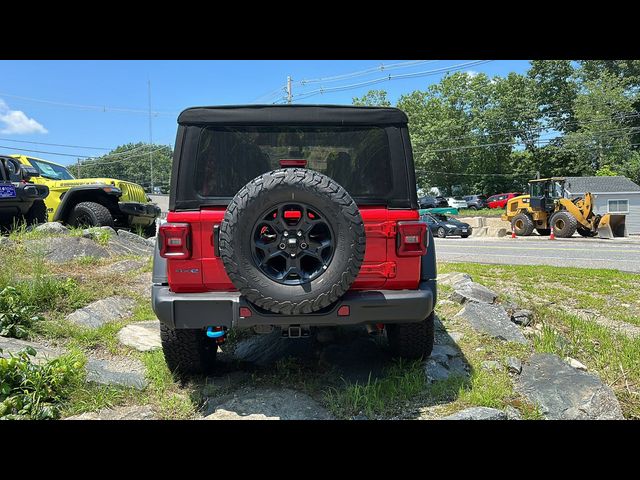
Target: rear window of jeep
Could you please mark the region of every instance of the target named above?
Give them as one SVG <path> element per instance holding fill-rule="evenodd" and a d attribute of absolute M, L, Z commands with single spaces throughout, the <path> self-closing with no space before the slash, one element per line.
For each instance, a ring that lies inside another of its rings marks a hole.
<path fill-rule="evenodd" d="M 261 174 L 280 167 L 280 160 L 293 159 L 306 159 L 306 167 L 329 176 L 343 186 L 352 196 L 361 198 L 386 196 L 393 189 L 393 174 L 389 142 L 386 131 L 378 127 L 340 126 L 307 127 L 278 126 L 259 126 L 206 127 L 202 129 L 198 144 L 196 172 L 196 191 L 203 197 L 232 197 L 249 181 Z"/>

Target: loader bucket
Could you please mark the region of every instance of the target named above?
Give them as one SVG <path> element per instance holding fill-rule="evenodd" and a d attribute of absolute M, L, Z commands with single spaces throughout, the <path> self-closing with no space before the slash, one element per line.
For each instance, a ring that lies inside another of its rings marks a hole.
<path fill-rule="evenodd" d="M 626 216 L 618 214 L 605 214 L 601 218 L 597 228 L 599 238 L 627 237 L 628 233 L 626 227 Z"/>

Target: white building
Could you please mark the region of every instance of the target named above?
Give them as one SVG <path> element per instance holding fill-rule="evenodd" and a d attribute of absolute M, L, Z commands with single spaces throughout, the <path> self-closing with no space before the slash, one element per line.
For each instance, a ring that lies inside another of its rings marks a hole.
<path fill-rule="evenodd" d="M 567 198 L 573 198 L 582 196 L 587 192 L 591 192 L 594 197 L 594 211 L 598 214 L 615 213 L 626 214 L 626 226 L 629 234 L 640 234 L 640 186 L 624 176 L 587 176 L 585 177 L 566 177 L 565 190 Z"/>

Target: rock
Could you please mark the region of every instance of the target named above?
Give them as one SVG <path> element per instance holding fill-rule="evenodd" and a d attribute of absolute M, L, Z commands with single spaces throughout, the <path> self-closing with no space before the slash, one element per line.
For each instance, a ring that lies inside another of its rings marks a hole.
<path fill-rule="evenodd" d="M 577 360 L 570 357 L 566 357 L 565 360 L 570 366 L 576 369 L 584 371 L 587 371 L 588 369 L 586 366 Z"/>
<path fill-rule="evenodd" d="M 525 327 L 530 325 L 532 321 L 533 317 L 533 312 L 529 310 L 523 309 L 515 309 L 511 315 L 511 320 L 515 323 L 521 325 Z"/>
<path fill-rule="evenodd" d="M 83 257 L 106 258 L 111 255 L 107 249 L 86 238 L 70 236 L 63 236 L 61 237 L 48 237 L 40 239 L 28 240 L 24 242 L 25 248 L 28 254 L 43 254 L 46 260 L 55 263 L 62 263 Z"/>
<path fill-rule="evenodd" d="M 54 359 L 65 353 L 63 349 L 48 346 L 35 342 L 0 336 L 0 349 L 3 351 L 0 353 L 0 357 L 8 358 L 10 353 L 14 355 L 25 348 L 30 347 L 36 351 L 36 355 L 32 357 L 32 362 L 36 364 L 46 363 L 48 361 Z"/>
<path fill-rule="evenodd" d="M 522 369 L 522 363 L 519 359 L 510 356 L 506 358 L 506 364 L 507 368 L 510 373 L 519 374 L 521 373 Z"/>
<path fill-rule="evenodd" d="M 465 306 L 455 317 L 460 318 L 468 322 L 475 330 L 506 341 L 511 341 L 526 344 L 528 341 L 516 325 L 511 322 L 509 317 L 503 307 L 499 305 L 493 305 L 481 303 L 469 302 Z"/>
<path fill-rule="evenodd" d="M 111 238 L 117 234 L 115 230 L 111 227 L 107 226 L 102 226 L 100 227 L 92 227 L 85 229 L 83 229 L 82 234 L 83 238 L 93 239 L 93 240 L 97 239 L 101 232 L 106 232 L 109 236 Z"/>
<path fill-rule="evenodd" d="M 125 273 L 140 269 L 146 265 L 146 261 L 136 260 L 122 260 L 109 265 L 106 265 L 97 269 L 98 273 L 102 274 Z"/>
<path fill-rule="evenodd" d="M 494 408 L 482 407 L 472 407 L 463 410 L 451 415 L 441 418 L 441 420 L 507 420 L 507 414 L 500 410 Z"/>
<path fill-rule="evenodd" d="M 554 354 L 533 354 L 515 383 L 516 389 L 531 402 L 538 405 L 545 418 L 573 420 L 585 419 L 596 420 L 604 419 L 611 420 L 624 418 L 618 401 L 610 387 L 606 385 L 595 375 L 578 370 L 565 363 L 561 358 Z"/>
<path fill-rule="evenodd" d="M 450 294 L 450 299 L 461 304 L 472 302 L 486 303 L 489 304 L 493 303 L 497 297 L 496 293 L 480 284 L 473 282 L 469 282 L 467 283 L 459 283 L 454 286 L 455 290 Z"/>
<path fill-rule="evenodd" d="M 150 320 L 130 324 L 124 327 L 118 332 L 117 337 L 122 344 L 143 352 L 155 350 L 161 348 L 160 329 L 160 322 L 157 320 Z"/>
<path fill-rule="evenodd" d="M 225 410 L 226 409 L 220 409 L 205 417 L 204 420 L 280 420 L 280 417 L 269 417 L 263 414 L 258 414 L 240 415 L 237 413 Z"/>
<path fill-rule="evenodd" d="M 438 275 L 437 280 L 438 284 L 443 285 L 453 286 L 459 283 L 467 283 L 472 282 L 471 276 L 465 273 L 456 272 L 447 273 Z"/>
<path fill-rule="evenodd" d="M 64 420 L 152 420 L 157 418 L 155 413 L 151 406 L 146 405 L 144 406 L 126 406 L 103 409 L 97 412 L 89 412 L 65 418 Z"/>
<path fill-rule="evenodd" d="M 96 301 L 83 308 L 77 310 L 66 317 L 66 320 L 78 325 L 93 329 L 98 328 L 107 323 L 125 318 L 131 314 L 136 304 L 134 300 L 125 297 L 117 296 L 114 296 Z"/>
<path fill-rule="evenodd" d="M 489 226 L 491 227 L 487 227 L 487 236 L 494 237 L 503 237 L 507 235 L 507 229 L 504 227 L 497 227 Z"/>
<path fill-rule="evenodd" d="M 89 358 L 86 365 L 87 375 L 87 381 L 110 385 L 117 385 L 135 388 L 142 391 L 148 385 L 148 381 L 145 377 L 145 370 L 143 364 L 137 359 L 126 357 L 112 359 L 106 360 L 93 358 Z"/>
<path fill-rule="evenodd" d="M 110 251 L 120 255 L 128 255 L 151 256 L 153 253 L 154 247 L 148 243 L 145 239 L 140 236 L 125 230 L 118 230 L 117 235 L 110 239 L 108 247 Z"/>
<path fill-rule="evenodd" d="M 40 224 L 33 229 L 38 232 L 43 233 L 54 235 L 67 235 L 70 233 L 70 229 L 63 225 L 59 222 L 47 222 L 49 223 Z"/>
<path fill-rule="evenodd" d="M 217 405 L 208 405 L 208 414 L 205 419 L 236 418 L 244 418 L 251 415 L 255 415 L 262 419 L 269 418 L 287 420 L 320 420 L 333 419 L 332 415 L 314 400 L 306 394 L 286 388 L 248 388 L 235 394 L 232 398 Z"/>
<path fill-rule="evenodd" d="M 214 377 L 207 377 L 201 394 L 206 397 L 219 395 L 224 392 L 237 388 L 251 378 L 251 374 L 244 371 L 234 371 L 225 375 Z"/>
<path fill-rule="evenodd" d="M 450 345 L 434 345 L 432 351 L 431 356 L 439 354 L 448 357 L 453 357 L 460 356 L 460 351 L 454 347 Z"/>
<path fill-rule="evenodd" d="M 515 408 L 511 406 L 507 406 L 504 410 L 505 413 L 507 417 L 507 420 L 522 420 L 522 417 L 519 411 Z"/>
<path fill-rule="evenodd" d="M 481 365 L 481 368 L 485 370 L 492 371 L 496 371 L 501 370 L 502 367 L 500 363 L 496 361 L 483 361 Z"/>
<path fill-rule="evenodd" d="M 154 236 L 146 239 L 146 243 L 153 248 L 155 248 L 156 244 L 156 236 Z"/>
<path fill-rule="evenodd" d="M 308 338 L 297 339 L 293 341 L 282 337 L 282 333 L 280 329 L 274 329 L 273 333 L 267 334 L 256 335 L 240 341 L 236 346 L 233 355 L 236 360 L 253 363 L 257 365 L 263 366 L 274 363 L 279 360 L 301 352 L 306 348 L 310 353 L 311 349 L 311 340 Z"/>
<path fill-rule="evenodd" d="M 428 381 L 433 382 L 443 380 L 449 378 L 450 374 L 449 370 L 437 361 L 432 359 L 427 359 L 424 364 L 424 371 Z"/>

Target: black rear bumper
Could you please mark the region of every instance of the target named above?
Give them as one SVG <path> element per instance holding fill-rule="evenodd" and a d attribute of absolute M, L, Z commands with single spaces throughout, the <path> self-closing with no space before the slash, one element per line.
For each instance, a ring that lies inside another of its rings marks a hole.
<path fill-rule="evenodd" d="M 152 291 L 152 301 L 153 309 L 160 321 L 171 328 L 180 329 L 199 329 L 211 326 L 224 326 L 228 328 L 247 328 L 261 325 L 286 326 L 296 325 L 307 326 L 332 326 L 383 323 L 410 323 L 422 321 L 433 312 L 436 288 L 436 280 L 422 281 L 418 290 L 397 290 L 349 291 L 335 304 L 320 312 L 301 316 L 275 314 L 259 309 L 250 303 L 238 292 L 172 293 L 167 285 L 154 285 Z M 350 311 L 348 316 L 338 316 L 338 308 L 348 305 Z M 240 307 L 249 307 L 252 316 L 240 317 Z"/>
<path fill-rule="evenodd" d="M 49 195 L 49 189 L 47 186 L 36 184 L 14 184 L 16 192 L 16 197 L 8 198 L 0 198 L 0 209 L 8 209 L 18 211 L 23 214 L 27 212 L 36 200 L 43 200 Z"/>

